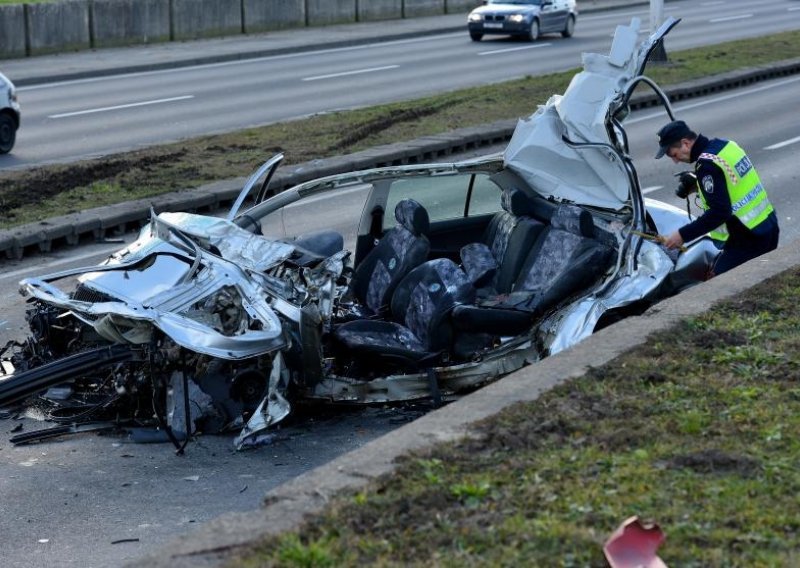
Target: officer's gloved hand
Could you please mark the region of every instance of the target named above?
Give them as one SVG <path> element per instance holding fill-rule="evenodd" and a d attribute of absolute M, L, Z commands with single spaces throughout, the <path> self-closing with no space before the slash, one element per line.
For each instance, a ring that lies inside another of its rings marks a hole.
<path fill-rule="evenodd" d="M 687 198 L 692 193 L 697 191 L 698 187 L 697 182 L 697 178 L 694 172 L 689 171 L 685 171 L 675 175 L 677 175 L 679 179 L 678 187 L 675 192 L 676 196 L 683 199 Z"/>

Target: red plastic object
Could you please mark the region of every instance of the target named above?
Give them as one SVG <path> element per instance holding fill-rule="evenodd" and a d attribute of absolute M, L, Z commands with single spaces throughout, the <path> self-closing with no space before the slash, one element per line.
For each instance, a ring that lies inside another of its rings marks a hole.
<path fill-rule="evenodd" d="M 606 542 L 603 549 L 606 558 L 611 568 L 667 568 L 666 564 L 658 557 L 656 553 L 660 545 L 664 542 L 666 537 L 656 523 L 643 524 L 636 515 L 624 521 Z"/>

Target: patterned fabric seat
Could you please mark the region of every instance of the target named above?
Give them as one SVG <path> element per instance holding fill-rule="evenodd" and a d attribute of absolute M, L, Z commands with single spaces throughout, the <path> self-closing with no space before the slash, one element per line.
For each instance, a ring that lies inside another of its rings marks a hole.
<path fill-rule="evenodd" d="M 427 262 L 411 271 L 397 287 L 391 301 L 391 311 L 394 321 L 356 320 L 342 324 L 334 330 L 334 337 L 349 358 L 356 361 L 361 369 L 375 368 L 384 371 L 396 367 L 413 370 L 434 367 L 442 356 L 450 351 L 454 335 L 450 314 L 455 305 L 474 302 L 475 290 L 467 275 L 450 259 L 436 259 Z"/>
<path fill-rule="evenodd" d="M 590 213 L 575 206 L 561 205 L 555 210 L 548 226 L 542 233 L 525 261 L 512 291 L 528 294 L 536 298 L 533 304 L 538 312 L 544 311 L 593 283 L 604 274 L 613 255 L 613 249 L 596 239 L 595 229 Z"/>
<path fill-rule="evenodd" d="M 378 243 L 355 269 L 349 288 L 349 294 L 359 303 L 356 309 L 358 317 L 371 317 L 383 314 L 388 310 L 390 300 L 397 285 L 412 269 L 420 265 L 426 260 L 430 250 L 430 244 L 426 234 L 429 229 L 429 219 L 427 211 L 417 202 L 411 199 L 406 199 L 399 202 L 395 209 L 396 226 L 386 231 Z"/>
<path fill-rule="evenodd" d="M 517 189 L 505 189 L 500 202 L 504 210 L 495 214 L 485 232 L 483 241 L 490 250 L 498 266 L 487 293 L 506 293 L 511 291 L 512 286 L 518 275 L 527 254 L 544 228 L 543 224 L 530 217 L 531 203 L 527 196 Z"/>
<path fill-rule="evenodd" d="M 561 205 L 554 210 L 549 224 L 541 233 L 524 262 L 510 293 L 499 295 L 482 300 L 477 306 L 459 306 L 454 312 L 454 319 L 460 329 L 486 332 L 501 335 L 517 335 L 529 331 L 535 319 L 597 281 L 606 271 L 613 257 L 614 249 L 595 238 L 595 230 L 590 213 L 575 206 Z"/>

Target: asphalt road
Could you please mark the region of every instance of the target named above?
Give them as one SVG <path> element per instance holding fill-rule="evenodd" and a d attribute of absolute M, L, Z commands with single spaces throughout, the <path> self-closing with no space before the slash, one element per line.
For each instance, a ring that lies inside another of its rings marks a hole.
<path fill-rule="evenodd" d="M 16 147 L 12 155 L 0 156 L 0 169 L 94 156 L 211 133 L 223 132 L 326 112 L 414 98 L 444 91 L 578 67 L 581 52 L 607 53 L 615 26 L 638 16 L 643 22 L 643 33 L 648 33 L 649 7 L 638 7 L 581 15 L 574 38 L 547 36 L 532 44 L 501 37 L 487 38 L 478 43 L 470 41 L 466 31 L 361 45 L 279 55 L 248 60 L 30 86 L 19 88 L 24 116 Z M 678 1 L 665 4 L 665 15 L 684 19 L 667 37 L 668 51 L 800 28 L 800 6 L 795 0 L 765 0 L 756 4 L 749 0 Z M 34 57 L 26 64 L 37 65 Z"/>

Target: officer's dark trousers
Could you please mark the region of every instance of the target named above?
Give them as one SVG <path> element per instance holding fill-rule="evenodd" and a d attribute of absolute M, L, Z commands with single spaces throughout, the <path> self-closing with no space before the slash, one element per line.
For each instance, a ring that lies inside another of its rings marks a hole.
<path fill-rule="evenodd" d="M 754 239 L 745 245 L 733 246 L 727 243 L 716 262 L 713 269 L 713 273 L 717 275 L 721 274 L 737 266 L 777 248 L 779 237 L 779 230 L 777 228 L 768 235 L 758 239 Z"/>

